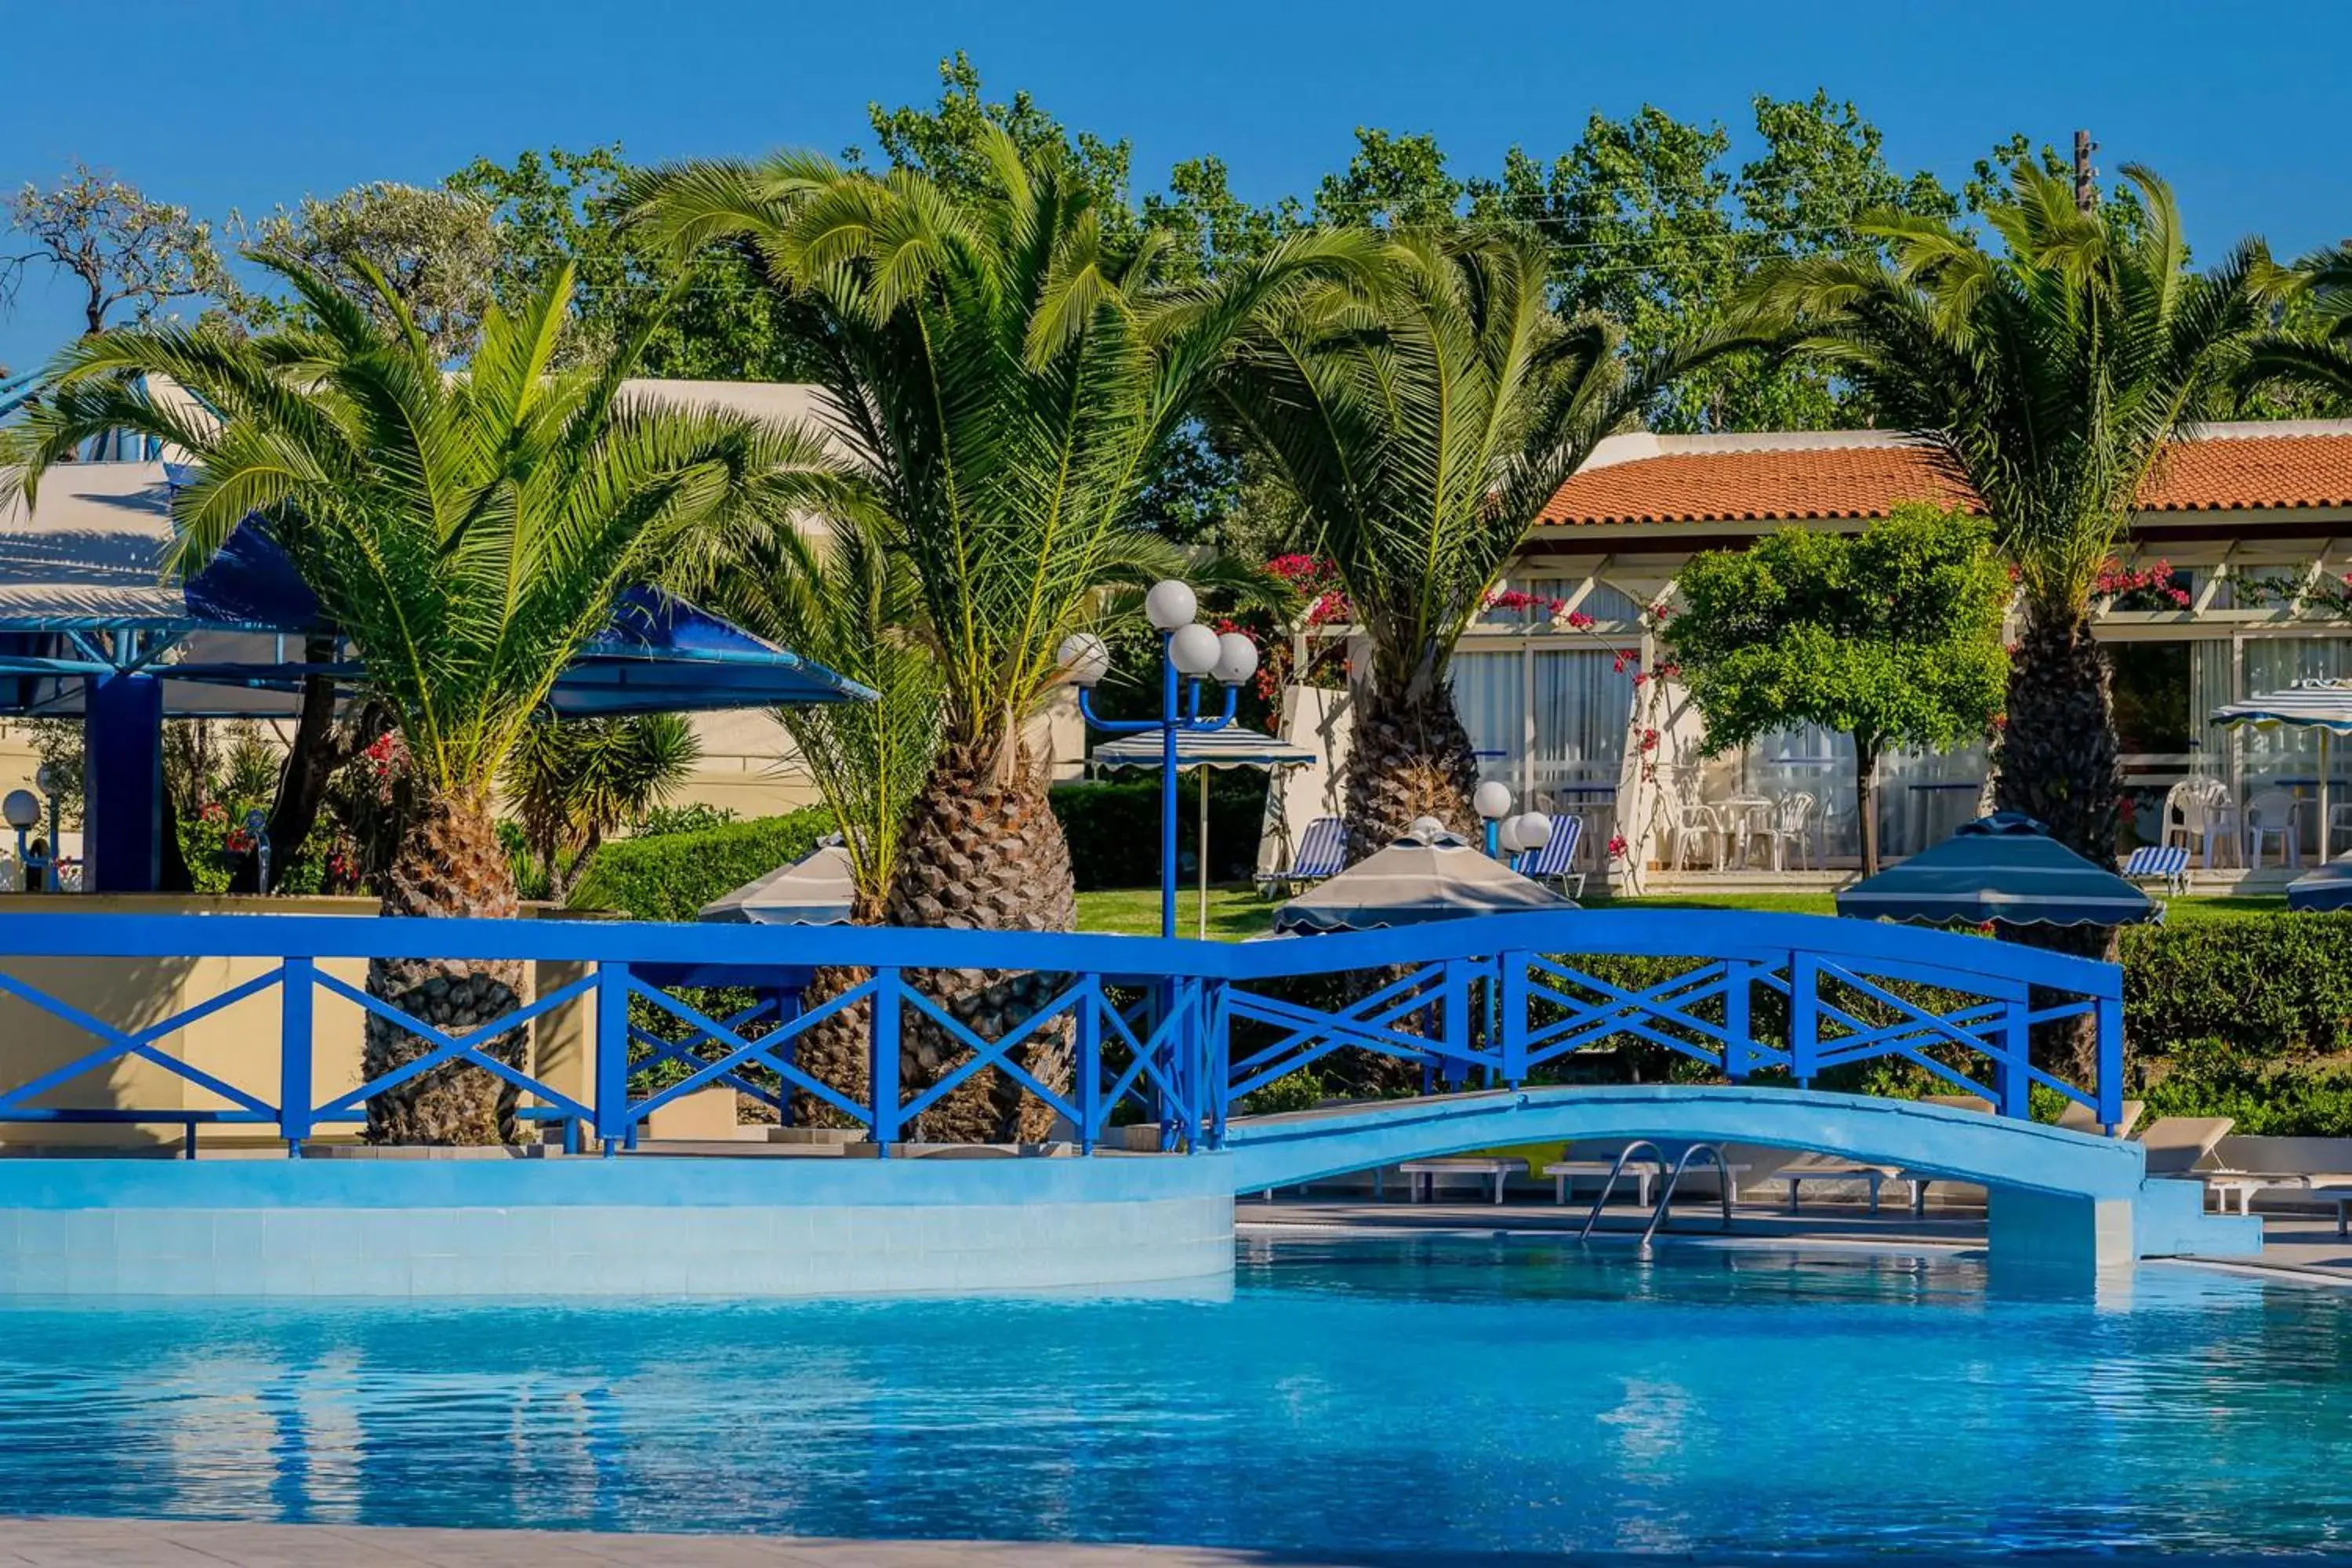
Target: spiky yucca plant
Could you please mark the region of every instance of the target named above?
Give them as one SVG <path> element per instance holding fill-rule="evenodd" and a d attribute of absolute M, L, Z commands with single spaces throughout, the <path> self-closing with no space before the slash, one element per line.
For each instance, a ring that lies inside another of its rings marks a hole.
<path fill-rule="evenodd" d="M 1029 722 L 1060 678 L 1059 645 L 1098 616 L 1101 587 L 1181 572 L 1182 556 L 1135 523 L 1137 505 L 1171 433 L 1193 412 L 1201 384 L 1243 322 L 1304 280 L 1360 265 L 1366 246 L 1358 235 L 1302 236 L 1213 284 L 1163 287 L 1164 248 L 1113 242 L 1083 174 L 1050 152 L 1026 162 L 1008 136 L 990 128 L 980 138 L 988 187 L 963 195 L 909 169 L 874 174 L 807 154 L 679 165 L 648 172 L 630 187 L 636 223 L 682 251 L 724 237 L 749 242 L 787 298 L 833 403 L 833 433 L 870 479 L 895 547 L 910 564 L 941 689 L 940 751 L 908 814 L 884 907 L 894 924 L 1067 931 L 1076 920 L 1069 852 L 1046 801 L 1046 763 L 1026 742 Z M 923 1137 L 970 1140 L 1043 1133 L 1048 1119 L 1005 1075 L 983 1074 L 938 1105 L 923 1121 Z M 982 1037 L 997 1037 L 1042 999 L 1037 977 L 961 970 L 923 976 L 923 984 Z M 950 1035 L 910 1018 L 901 1073 L 909 1089 L 935 1081 L 967 1055 Z M 1069 1081 L 1067 1037 L 1048 1035 L 1023 1051 L 1024 1067 L 1049 1085 Z"/>
<path fill-rule="evenodd" d="M 548 877 L 548 898 L 561 904 L 606 836 L 669 800 L 686 782 L 700 756 L 700 744 L 689 721 L 676 713 L 647 714 L 541 722 L 526 728 L 502 767 L 501 795 Z"/>
<path fill-rule="evenodd" d="M 198 570 L 251 518 L 277 538 L 365 666 L 365 685 L 402 733 L 420 804 L 391 865 L 382 911 L 395 916 L 510 916 L 517 889 L 492 819 L 492 786 L 566 664 L 607 626 L 614 598 L 734 521 L 775 519 L 832 493 L 833 463 L 814 438 L 730 413 L 657 408 L 624 395 L 633 346 L 590 368 L 553 368 L 572 286 L 561 269 L 515 314 L 493 309 L 465 374 L 447 374 L 396 292 L 372 272 L 374 311 L 299 262 L 260 257 L 299 297 L 313 325 L 247 340 L 175 326 L 153 325 L 83 341 L 57 363 L 54 393 L 33 416 L 27 487 L 88 435 L 118 428 L 154 437 L 190 451 L 202 471 L 173 497 L 173 572 Z M 379 1142 L 480 1143 L 506 1136 L 508 1093 L 481 1069 L 445 1066 L 371 1100 L 369 1135 Z M 523 985 L 520 965 L 378 960 L 369 969 L 371 993 L 443 1028 L 462 1033 L 510 1011 Z M 371 1016 L 364 1068 L 374 1079 L 423 1053 L 422 1040 Z M 150 395 L 148 377 L 167 377 L 192 391 L 216 418 Z M 524 1049 L 519 1032 L 498 1047 L 511 1060 Z"/>

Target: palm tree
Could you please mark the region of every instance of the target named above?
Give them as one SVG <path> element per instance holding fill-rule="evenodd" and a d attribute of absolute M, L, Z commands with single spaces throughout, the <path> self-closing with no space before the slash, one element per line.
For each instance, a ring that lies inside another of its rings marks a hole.
<path fill-rule="evenodd" d="M 1358 688 L 1347 783 L 1348 835 L 1352 854 L 1369 855 L 1424 814 L 1469 832 L 1476 760 L 1454 702 L 1449 668 L 1455 646 L 1542 508 L 1602 437 L 1629 421 L 1671 376 L 1733 345 L 1728 340 L 1669 348 L 1646 363 L 1628 361 L 1618 329 L 1599 318 L 1563 321 L 1547 304 L 1547 259 L 1541 245 L 1514 234 L 1469 228 L 1402 235 L 1385 243 L 1376 282 L 1333 282 L 1257 319 L 1213 382 L 1213 417 L 1268 460 L 1297 499 L 1370 644 L 1370 666 Z"/>
<path fill-rule="evenodd" d="M 190 451 L 202 473 L 174 495 L 171 571 L 199 570 L 250 517 L 268 528 L 366 664 L 365 686 L 402 735 L 418 798 L 387 875 L 382 912 L 400 916 L 512 916 L 517 889 L 492 816 L 493 784 L 567 663 L 606 626 L 615 596 L 735 518 L 773 519 L 832 492 L 832 460 L 811 437 L 720 411 L 668 410 L 637 402 L 622 389 L 634 347 L 590 368 L 551 368 L 572 285 L 561 270 L 514 315 L 492 309 L 466 375 L 450 376 L 383 277 L 370 273 L 373 311 L 301 263 L 261 257 L 300 296 L 313 324 L 250 340 L 162 324 L 85 341 L 58 362 L 55 395 L 34 416 L 27 487 L 88 434 L 117 428 L 155 437 Z M 371 1100 L 369 1135 L 380 1142 L 489 1142 L 508 1131 L 504 1086 L 478 1068 L 445 1066 Z M 462 1033 L 510 1011 L 523 984 L 520 965 L 378 960 L 369 966 L 371 993 L 440 1027 Z M 371 1079 L 423 1053 L 424 1041 L 371 1016 L 363 1062 Z M 148 395 L 148 376 L 178 382 L 217 416 L 191 416 Z M 520 1031 L 498 1048 L 520 1060 Z"/>
<path fill-rule="evenodd" d="M 2114 858 L 2122 795 L 2106 658 L 2091 634 L 2095 585 L 2168 447 L 2218 403 L 2263 314 L 2275 279 L 2263 246 L 2248 238 L 2209 271 L 2194 272 L 2171 189 L 2146 168 L 2126 167 L 2137 208 L 2081 211 L 2070 183 L 2021 162 L 2011 172 L 2008 195 L 1983 213 L 2002 247 L 1988 253 L 1971 235 L 1937 221 L 1888 213 L 1859 226 L 1887 255 L 1822 255 L 1778 264 L 1756 281 L 1748 305 L 1754 320 L 1866 394 L 1887 423 L 1915 434 L 1980 497 L 2018 573 L 2023 622 L 2010 676 L 1996 784 L 1998 805 L 2041 818 L 2071 848 L 2104 864 Z"/>
<path fill-rule="evenodd" d="M 852 868 L 856 923 L 882 921 L 908 814 L 930 769 L 940 732 L 940 675 L 934 647 L 923 634 L 920 587 L 906 557 L 891 547 L 887 523 L 838 508 L 822 529 L 768 531 L 727 555 L 694 588 L 699 601 L 752 632 L 786 645 L 877 692 L 874 702 L 785 707 L 775 713 L 837 824 Z M 864 1011 L 851 1008 L 813 1024 L 799 1038 L 797 1062 L 805 1071 L 853 1100 L 863 1100 L 870 1079 Z M 803 994 L 808 1011 L 868 978 L 865 969 L 818 969 Z M 793 1110 L 797 1125 L 828 1125 L 840 1119 L 833 1107 L 811 1095 L 798 1094 Z"/>
<path fill-rule="evenodd" d="M 502 795 L 548 878 L 547 898 L 560 904 L 607 835 L 668 800 L 685 782 L 701 753 L 692 725 L 676 713 L 649 714 L 536 723 L 525 729 L 502 768 Z"/>
<path fill-rule="evenodd" d="M 978 144 L 989 182 L 953 191 L 912 170 L 873 174 L 806 154 L 670 166 L 639 176 L 628 190 L 636 224 L 682 252 L 722 237 L 749 242 L 786 299 L 833 405 L 832 431 L 871 480 L 895 548 L 908 561 L 941 687 L 940 750 L 905 821 L 884 909 L 894 924 L 1066 931 L 1076 921 L 1067 844 L 1046 803 L 1046 763 L 1027 742 L 1029 721 L 1061 679 L 1060 643 L 1097 616 L 1101 587 L 1180 571 L 1182 558 L 1133 519 L 1166 440 L 1192 412 L 1202 383 L 1244 321 L 1307 277 L 1343 269 L 1364 254 L 1358 236 L 1301 236 L 1213 284 L 1163 287 L 1164 246 L 1114 241 L 1082 174 L 1049 150 L 1028 162 L 1003 132 L 987 128 Z M 1003 1075 L 982 1074 L 925 1118 L 924 1136 L 974 1140 L 1043 1131 L 1044 1111 Z M 925 975 L 923 984 L 970 1026 L 992 1038 L 1042 999 L 1043 979 L 978 971 Z M 965 1055 L 948 1035 L 909 1020 L 902 1072 L 910 1086 L 934 1081 Z M 1024 1066 L 1048 1084 L 1068 1081 L 1067 1044 L 1050 1037 L 1024 1049 Z"/>
<path fill-rule="evenodd" d="M 2253 346 L 2243 377 L 2250 383 L 2274 380 L 2298 384 L 2336 401 L 2352 400 L 2352 240 L 2305 258 L 2294 268 L 2294 280 L 2311 308 L 2306 331 L 2265 332 Z"/>

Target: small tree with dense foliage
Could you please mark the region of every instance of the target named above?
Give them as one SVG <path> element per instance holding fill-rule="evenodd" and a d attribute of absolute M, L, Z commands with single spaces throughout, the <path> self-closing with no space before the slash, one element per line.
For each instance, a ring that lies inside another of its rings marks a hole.
<path fill-rule="evenodd" d="M 1685 681 L 1705 717 L 1710 755 L 1792 725 L 1813 724 L 1853 735 L 1864 875 L 1880 865 L 1874 780 L 1879 758 L 1889 747 L 1949 748 L 1985 734 L 2000 706 L 2009 667 L 2000 631 L 2011 586 L 1995 552 L 1990 523 L 1959 512 L 1907 505 L 1855 537 L 1791 528 L 1765 538 L 1747 552 L 1704 554 L 1688 563 L 1678 582 L 1686 608 L 1674 619 L 1674 645 Z"/>

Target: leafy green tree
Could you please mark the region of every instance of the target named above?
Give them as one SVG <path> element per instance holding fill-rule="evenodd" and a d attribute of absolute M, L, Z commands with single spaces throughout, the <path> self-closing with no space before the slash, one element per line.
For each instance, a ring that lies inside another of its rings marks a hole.
<path fill-rule="evenodd" d="M 1885 161 L 1880 133 L 1853 108 L 1818 92 L 1808 100 L 1754 99 L 1751 107 L 1762 153 L 1736 169 L 1725 165 L 1731 140 L 1723 126 L 1685 123 L 1650 105 L 1620 121 L 1594 114 L 1573 148 L 1546 165 L 1515 147 L 1496 182 L 1472 181 L 1473 212 L 1528 226 L 1549 242 L 1560 309 L 1599 310 L 1622 322 L 1637 352 L 1717 327 L 1742 280 L 1769 259 L 1870 248 L 1854 226 L 1859 216 L 1875 207 L 1950 217 L 1958 204 L 1930 174 L 1898 175 Z M 1646 416 L 1651 427 L 1670 431 L 1832 428 L 1869 423 L 1872 410 L 1859 392 L 1820 369 L 1757 352 L 1725 355 L 1666 390 Z"/>
<path fill-rule="evenodd" d="M 547 879 L 549 898 L 561 904 L 604 837 L 667 801 L 687 782 L 701 752 L 691 723 L 677 714 L 659 713 L 595 719 L 543 721 L 525 728 L 502 769 L 502 794 Z"/>
<path fill-rule="evenodd" d="M 504 242 L 490 205 L 467 194 L 375 181 L 327 199 L 305 198 L 294 211 L 282 208 L 251 223 L 233 216 L 230 225 L 247 248 L 295 258 L 332 281 L 389 328 L 399 318 L 378 301 L 369 276 L 382 277 L 440 360 L 452 361 L 471 351 L 494 293 Z M 251 329 L 296 320 L 299 300 L 227 285 L 221 290 L 223 308 Z"/>
<path fill-rule="evenodd" d="M 1702 552 L 1676 578 L 1684 607 L 1671 621 L 1674 655 L 1704 717 L 1708 754 L 1740 747 L 1777 730 L 1810 723 L 1853 736 L 1864 876 L 1880 868 L 1875 779 L 1880 757 L 1892 747 L 1948 749 L 1987 735 L 2002 701 L 2008 667 L 2001 628 L 2011 590 L 1988 521 L 1925 506 L 1905 506 L 1856 536 L 1793 528 L 1767 536 L 1747 551 Z"/>
<path fill-rule="evenodd" d="M 1027 161 L 1055 160 L 1087 191 L 1090 208 L 1107 234 L 1128 234 L 1134 226 L 1129 190 L 1132 150 L 1127 141 L 1107 142 L 1088 132 L 1074 133 L 1039 107 L 1027 91 L 1016 91 L 1009 100 L 989 101 L 979 71 L 962 50 L 940 62 L 940 97 L 932 109 L 869 103 L 867 118 L 887 168 L 921 174 L 941 189 L 964 198 L 985 197 L 997 184 L 992 145 L 1001 135 Z M 864 165 L 862 150 L 845 149 L 842 162 L 852 169 Z"/>
<path fill-rule="evenodd" d="M 1346 814 L 1351 854 L 1369 855 L 1424 815 L 1470 832 L 1475 759 L 1454 702 L 1449 665 L 1457 641 L 1543 507 L 1603 437 L 1621 426 L 1674 375 L 1717 351 L 1711 344 L 1628 361 L 1614 325 L 1594 318 L 1564 322 L 1548 307 L 1544 248 L 1520 233 L 1408 228 L 1383 245 L 1377 279 L 1332 283 L 1261 318 L 1244 336 L 1213 384 L 1215 417 L 1278 473 L 1299 502 L 1320 554 L 1330 560 L 1371 647 L 1353 714 Z"/>
<path fill-rule="evenodd" d="M 494 289 L 509 305 L 530 295 L 554 269 L 569 264 L 575 273 L 574 330 L 581 354 L 592 356 L 639 338 L 638 374 L 663 378 L 791 382 L 809 379 L 812 363 L 783 322 L 784 302 L 764 285 L 757 258 L 742 244 L 723 240 L 680 258 L 642 244 L 624 228 L 620 185 L 628 170 L 618 143 L 579 151 L 525 152 L 508 165 L 479 158 L 445 182 L 450 189 L 487 204 L 498 221 L 500 243 Z"/>
<path fill-rule="evenodd" d="M 2020 575 L 2023 626 L 2010 679 L 1995 795 L 2000 805 L 2043 820 L 2061 842 L 2102 864 L 2114 858 L 2122 795 L 2106 657 L 2091 635 L 2091 605 L 2100 569 L 2115 550 L 2142 488 L 2171 443 L 2210 407 L 2243 360 L 2247 342 L 2264 320 L 2273 268 L 2259 240 L 2245 240 L 2210 271 L 2193 271 L 2171 189 L 2146 169 L 2126 169 L 2141 218 L 2121 218 L 2114 202 L 2089 215 L 2077 210 L 2070 180 L 2021 160 L 2003 195 L 1982 209 L 2002 248 L 1992 253 L 1948 222 L 1881 213 L 1862 225 L 1893 257 L 1822 255 L 1785 262 L 1761 278 L 1748 300 L 1759 324 L 1783 332 L 1790 348 L 1859 386 L 1894 426 L 1914 432 L 1980 496 Z"/>
<path fill-rule="evenodd" d="M 79 164 L 57 186 L 45 190 L 28 181 L 7 205 L 8 220 L 24 247 L 0 256 L 0 308 L 12 304 L 28 268 L 37 264 L 71 278 L 81 292 L 85 331 L 92 336 L 109 329 L 118 310 L 127 310 L 132 323 L 145 322 L 172 300 L 201 295 L 216 285 L 222 272 L 208 225 L 194 219 L 186 207 L 152 200 L 136 187 Z"/>
<path fill-rule="evenodd" d="M 895 924 L 1067 931 L 1076 918 L 1067 847 L 1046 803 L 1044 763 L 1024 740 L 1028 721 L 1062 677 L 1059 645 L 1097 616 L 1102 587 L 1183 570 L 1181 556 L 1134 521 L 1156 455 L 1192 412 L 1201 385 L 1244 321 L 1307 277 L 1357 261 L 1364 248 L 1348 235 L 1301 237 L 1212 285 L 1165 290 L 1159 270 L 1166 247 L 1117 244 L 1087 171 L 1056 147 L 1025 156 L 1011 133 L 992 122 L 977 132 L 990 177 L 969 192 L 906 167 L 877 175 L 811 155 L 669 166 L 632 185 L 646 229 L 682 253 L 728 235 L 747 237 L 804 313 L 838 436 L 874 486 L 895 545 L 912 564 L 942 691 L 940 752 L 908 816 L 885 909 Z M 1000 1075 L 976 1075 L 925 1118 L 926 1134 L 972 1141 L 1044 1130 L 1042 1110 Z M 1034 983 L 982 973 L 932 975 L 932 990 L 984 1037 L 1000 1034 L 1041 1000 Z M 933 1082 L 962 1052 L 940 1032 L 910 1025 L 904 1071 L 909 1083 Z M 1028 1069 L 1048 1083 L 1068 1081 L 1067 1041 L 1041 1039 L 1026 1050 Z"/>
<path fill-rule="evenodd" d="M 398 729 L 416 799 L 385 878 L 383 912 L 401 916 L 507 916 L 518 907 L 513 873 L 492 817 L 492 787 L 564 667 L 607 625 L 615 595 L 694 550 L 708 533 L 749 521 L 769 523 L 835 493 L 835 466 L 814 437 L 720 411 L 683 411 L 632 402 L 621 390 L 632 354 L 566 372 L 553 363 L 572 295 L 569 269 L 559 269 L 519 314 L 489 307 L 466 376 L 449 377 L 391 283 L 361 262 L 374 311 L 317 269 L 286 258 L 262 258 L 296 294 L 311 326 L 248 339 L 160 324 L 89 339 L 58 360 L 55 395 L 33 415 L 28 489 L 90 432 L 124 428 L 185 447 L 201 472 L 173 494 L 173 573 L 198 571 L 257 513 L 364 661 L 366 689 Z M 385 1142 L 484 1142 L 502 1138 L 511 1097 L 489 1073 L 451 1064 L 372 1100 L 369 1135 Z M 520 967 L 377 959 L 368 973 L 372 993 L 438 1026 L 463 1033 L 509 1011 L 521 989 Z M 423 1053 L 419 1039 L 371 1016 L 363 1062 L 373 1079 Z M 213 413 L 203 416 L 150 395 L 150 377 L 189 388 Z M 520 1033 L 498 1047 L 517 1058 Z"/>

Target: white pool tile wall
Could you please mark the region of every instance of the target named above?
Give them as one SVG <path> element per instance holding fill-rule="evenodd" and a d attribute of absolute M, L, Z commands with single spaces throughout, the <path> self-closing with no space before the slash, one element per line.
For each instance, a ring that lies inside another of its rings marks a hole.
<path fill-rule="evenodd" d="M 0 1170 L 0 1294 L 134 1297 L 789 1297 L 993 1291 L 1169 1283 L 1229 1275 L 1233 1258 L 1233 1205 L 1221 1159 L 1173 1157 L 1083 1160 L 804 1163 L 633 1160 L 430 1165 L 385 1163 L 189 1164 L 99 1161 L 42 1162 Z"/>

